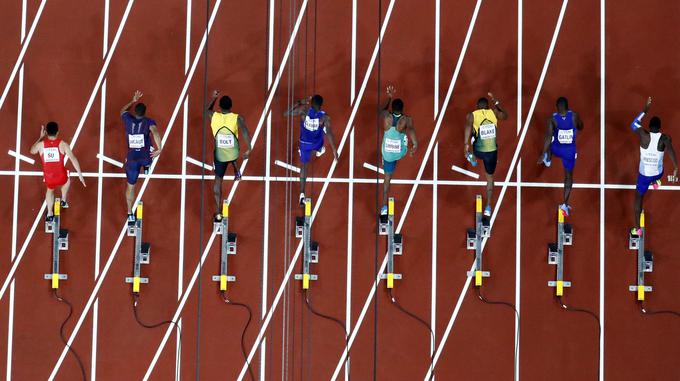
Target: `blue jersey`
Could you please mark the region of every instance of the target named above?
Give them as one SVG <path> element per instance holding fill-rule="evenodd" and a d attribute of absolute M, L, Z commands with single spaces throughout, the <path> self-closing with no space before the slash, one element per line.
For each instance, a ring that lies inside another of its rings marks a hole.
<path fill-rule="evenodd" d="M 553 130 L 553 138 L 552 140 L 553 144 L 558 144 L 562 146 L 576 147 L 576 141 L 577 131 L 574 122 L 573 112 L 570 110 L 563 116 L 558 113 L 553 113 L 552 117 L 556 126 Z"/>
<path fill-rule="evenodd" d="M 122 119 L 124 123 L 128 147 L 128 160 L 145 160 L 150 158 L 150 148 L 151 144 L 150 135 L 150 127 L 156 124 L 154 120 L 146 117 L 138 118 L 125 111 L 122 115 Z"/>
<path fill-rule="evenodd" d="M 323 141 L 325 131 L 325 127 L 323 124 L 323 117 L 326 115 L 324 111 L 315 111 L 311 106 L 307 114 L 301 121 L 300 143 L 308 145 L 317 145 Z"/>

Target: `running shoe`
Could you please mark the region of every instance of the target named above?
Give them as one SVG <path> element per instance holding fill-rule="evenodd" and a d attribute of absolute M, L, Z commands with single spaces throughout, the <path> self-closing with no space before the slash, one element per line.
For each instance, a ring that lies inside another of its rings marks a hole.
<path fill-rule="evenodd" d="M 476 165 L 478 164 L 476 159 L 472 153 L 467 153 L 465 156 L 468 162 L 474 167 L 478 166 Z"/>
<path fill-rule="evenodd" d="M 388 213 L 388 209 L 387 205 L 383 205 L 380 211 L 380 215 L 387 215 Z"/>
<path fill-rule="evenodd" d="M 559 207 L 559 208 L 565 217 L 568 217 L 571 208 L 572 207 L 567 204 L 561 204 Z"/>
<path fill-rule="evenodd" d="M 652 183 L 652 187 L 654 190 L 658 190 L 661 185 L 661 180 L 659 179 Z"/>
<path fill-rule="evenodd" d="M 316 151 L 316 157 L 319 157 L 323 155 L 326 151 L 325 146 L 322 146 L 320 150 Z"/>
<path fill-rule="evenodd" d="M 305 195 L 304 193 L 300 193 L 299 198 L 299 202 L 301 207 L 304 207 L 305 205 Z"/>
<path fill-rule="evenodd" d="M 234 181 L 238 181 L 241 180 L 242 176 L 241 172 L 237 169 L 236 171 L 235 169 L 234 177 Z"/>
<path fill-rule="evenodd" d="M 128 213 L 127 218 L 127 222 L 135 222 L 136 220 L 135 215 L 131 213 Z"/>
<path fill-rule="evenodd" d="M 548 153 L 544 153 L 542 161 L 546 168 L 551 166 L 551 160 L 549 158 Z"/>
<path fill-rule="evenodd" d="M 492 209 L 490 205 L 487 205 L 485 209 L 484 210 L 483 215 L 487 217 L 490 217 L 492 213 Z"/>
<path fill-rule="evenodd" d="M 218 223 L 222 221 L 222 217 L 221 213 L 215 213 L 214 216 L 214 222 L 217 222 Z"/>
<path fill-rule="evenodd" d="M 66 209 L 70 208 L 69 207 L 69 205 L 67 201 L 65 200 L 61 200 L 60 204 L 61 208 Z"/>
<path fill-rule="evenodd" d="M 640 236 L 642 236 L 642 229 L 640 228 L 632 228 L 630 232 L 631 235 Z"/>
<path fill-rule="evenodd" d="M 46 216 L 45 222 L 48 223 L 52 223 L 54 219 L 54 216 L 52 215 L 48 216 Z"/>

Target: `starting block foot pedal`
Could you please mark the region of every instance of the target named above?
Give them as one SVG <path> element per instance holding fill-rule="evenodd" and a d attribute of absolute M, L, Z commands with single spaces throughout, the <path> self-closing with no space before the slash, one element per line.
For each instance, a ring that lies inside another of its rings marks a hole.
<path fill-rule="evenodd" d="M 640 242 L 640 236 L 633 234 L 629 232 L 629 249 L 632 250 L 636 250 L 639 248 Z"/>
<path fill-rule="evenodd" d="M 235 255 L 236 254 L 237 242 L 237 234 L 235 233 L 228 233 L 227 240 L 227 254 L 231 255 Z"/>
<path fill-rule="evenodd" d="M 573 239 L 573 229 L 571 225 L 566 223 L 563 226 L 563 245 L 568 246 L 572 245 Z"/>
<path fill-rule="evenodd" d="M 213 220 L 213 232 L 218 235 L 221 235 L 223 232 L 223 225 L 222 221 Z"/>
<path fill-rule="evenodd" d="M 150 262 L 150 253 L 151 247 L 150 249 L 150 244 L 146 242 L 142 242 L 141 246 L 140 255 L 140 263 L 143 264 L 149 264 Z"/>
<path fill-rule="evenodd" d="M 466 245 L 468 250 L 475 250 L 476 242 L 476 232 L 474 228 L 469 228 L 468 230 L 467 228 L 466 241 Z"/>
<path fill-rule="evenodd" d="M 135 236 L 136 234 L 136 222 L 134 221 L 128 221 L 127 224 L 127 236 Z"/>
<path fill-rule="evenodd" d="M 295 234 L 296 238 L 301 238 L 303 237 L 305 221 L 305 217 L 298 216 L 296 217 Z"/>
<path fill-rule="evenodd" d="M 54 220 L 48 221 L 46 219 L 45 224 L 45 233 L 51 234 L 54 233 Z"/>
<path fill-rule="evenodd" d="M 63 251 L 68 250 L 68 230 L 66 229 L 60 229 L 59 234 L 58 242 L 58 246 L 59 250 Z"/>
<path fill-rule="evenodd" d="M 559 256 L 557 245 L 556 243 L 552 243 L 548 244 L 548 264 L 552 265 L 556 265 L 558 261 L 558 254 Z"/>
<path fill-rule="evenodd" d="M 644 272 L 652 272 L 653 270 L 653 255 L 651 251 L 645 251 L 644 254 Z"/>
<path fill-rule="evenodd" d="M 379 225 L 378 229 L 379 231 L 379 235 L 387 235 L 388 233 L 388 226 L 389 222 L 388 217 L 387 215 L 381 215 L 379 218 Z"/>
<path fill-rule="evenodd" d="M 314 241 L 310 241 L 310 262 L 313 263 L 318 263 L 319 257 L 319 249 L 318 242 Z"/>
<path fill-rule="evenodd" d="M 396 255 L 402 255 L 403 253 L 403 238 L 401 234 L 394 234 L 394 240 L 393 245 L 394 243 L 393 250 L 393 254 Z"/>
<path fill-rule="evenodd" d="M 482 238 L 489 238 L 491 229 L 490 226 L 490 218 L 486 216 L 482 216 Z"/>

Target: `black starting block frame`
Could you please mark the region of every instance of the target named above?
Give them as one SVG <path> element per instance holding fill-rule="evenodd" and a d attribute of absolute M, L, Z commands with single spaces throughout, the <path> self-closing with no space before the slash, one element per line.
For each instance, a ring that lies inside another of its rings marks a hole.
<path fill-rule="evenodd" d="M 566 287 L 571 287 L 571 281 L 564 281 L 564 246 L 570 246 L 573 242 L 573 229 L 571 225 L 567 223 L 565 223 L 564 214 L 558 206 L 557 212 L 558 216 L 557 231 L 557 242 L 548 244 L 548 264 L 552 265 L 556 265 L 556 280 L 547 282 L 549 287 L 555 287 L 556 291 L 555 295 L 559 297 L 563 296 L 565 286 Z"/>
<path fill-rule="evenodd" d="M 304 217 L 296 217 L 296 237 L 303 239 L 303 250 L 302 271 L 303 272 L 294 276 L 296 280 L 302 280 L 302 288 L 305 290 L 309 289 L 310 281 L 314 280 L 314 281 L 318 280 L 318 275 L 310 273 L 310 263 L 318 263 L 319 257 L 319 250 L 318 243 L 311 240 L 311 198 L 304 198 L 304 207 L 305 213 Z M 301 236 L 297 233 L 302 232 Z"/>
<path fill-rule="evenodd" d="M 60 229 L 60 220 L 61 200 L 60 198 L 56 198 L 53 206 L 54 210 L 52 221 L 46 222 L 45 227 L 46 232 L 52 234 L 53 238 L 52 249 L 52 272 L 44 275 L 44 280 L 51 280 L 51 288 L 55 290 L 59 288 L 59 281 L 68 279 L 67 274 L 61 274 L 59 266 L 60 258 L 60 251 L 68 251 L 68 229 Z"/>
<path fill-rule="evenodd" d="M 380 220 L 379 231 L 382 236 L 383 229 L 388 237 L 387 260 L 386 272 L 380 274 L 380 278 L 388 280 L 386 285 L 388 289 L 394 288 L 394 280 L 402 280 L 402 274 L 395 273 L 394 268 L 394 255 L 403 255 L 403 243 L 402 234 L 395 234 L 394 217 L 394 203 L 395 201 L 393 197 L 388 198 L 388 214 L 385 216 L 381 215 Z"/>
<path fill-rule="evenodd" d="M 214 221 L 214 233 L 220 235 L 221 235 L 221 241 L 220 270 L 220 274 L 212 276 L 212 280 L 219 283 L 219 290 L 226 293 L 228 282 L 236 282 L 236 276 L 228 275 L 228 255 L 236 255 L 237 243 L 237 237 L 236 233 L 230 233 L 228 228 L 229 226 L 229 202 L 225 199 L 222 205 L 222 217 L 221 221 Z"/>
<path fill-rule="evenodd" d="M 483 240 L 490 237 L 490 222 L 489 218 L 483 215 L 482 204 L 482 195 L 476 195 L 475 210 L 475 228 L 471 228 L 467 230 L 466 245 L 468 250 L 475 250 L 475 260 L 474 269 L 466 273 L 468 277 L 475 277 L 475 287 L 482 287 L 482 278 L 490 277 L 490 271 L 483 271 L 483 255 L 482 246 Z"/>
<path fill-rule="evenodd" d="M 136 217 L 135 221 L 128 221 L 128 236 L 132 232 L 135 239 L 135 249 L 133 261 L 133 276 L 124 278 L 126 283 L 131 283 L 133 293 L 138 294 L 140 291 L 141 284 L 147 284 L 149 279 L 141 276 L 141 265 L 150 264 L 151 248 L 150 244 L 142 241 L 143 213 L 143 203 L 140 201 L 137 206 L 136 211 Z"/>
<path fill-rule="evenodd" d="M 629 249 L 637 251 L 637 285 L 629 285 L 629 291 L 637 293 L 637 300 L 641 302 L 645 300 L 645 293 L 652 292 L 653 289 L 651 285 L 645 285 L 645 272 L 653 272 L 653 254 L 651 251 L 645 250 L 645 240 L 646 236 L 645 219 L 644 211 L 642 211 L 640 218 L 640 227 L 642 234 L 638 236 L 629 231 Z"/>

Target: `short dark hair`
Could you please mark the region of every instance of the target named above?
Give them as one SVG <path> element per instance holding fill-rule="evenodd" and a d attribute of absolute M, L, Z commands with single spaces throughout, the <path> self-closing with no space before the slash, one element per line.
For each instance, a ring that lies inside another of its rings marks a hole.
<path fill-rule="evenodd" d="M 402 99 L 398 98 L 393 100 L 391 106 L 392 106 L 392 110 L 396 112 L 402 112 L 404 107 L 404 104 Z"/>
<path fill-rule="evenodd" d="M 58 133 L 59 129 L 57 122 L 51 121 L 47 123 L 45 127 L 45 130 L 48 136 L 54 136 Z"/>
<path fill-rule="evenodd" d="M 232 101 L 230 97 L 228 96 L 222 96 L 219 101 L 219 105 L 222 110 L 230 110 L 232 107 Z"/>
<path fill-rule="evenodd" d="M 561 105 L 568 109 L 568 101 L 566 97 L 559 97 L 556 102 L 556 106 L 558 107 Z"/>
<path fill-rule="evenodd" d="M 137 116 L 144 116 L 146 112 L 146 105 L 143 103 L 140 103 L 136 104 L 134 109 Z"/>
<path fill-rule="evenodd" d="M 650 119 L 649 126 L 649 127 L 652 132 L 656 132 L 660 130 L 661 128 L 661 120 L 658 116 L 654 116 Z"/>
<path fill-rule="evenodd" d="M 323 98 L 321 95 L 317 94 L 311 97 L 311 104 L 316 106 L 321 107 L 323 103 Z"/>
<path fill-rule="evenodd" d="M 489 102 L 487 98 L 483 97 L 480 97 L 477 102 L 477 106 L 480 107 L 485 108 L 489 106 Z"/>

